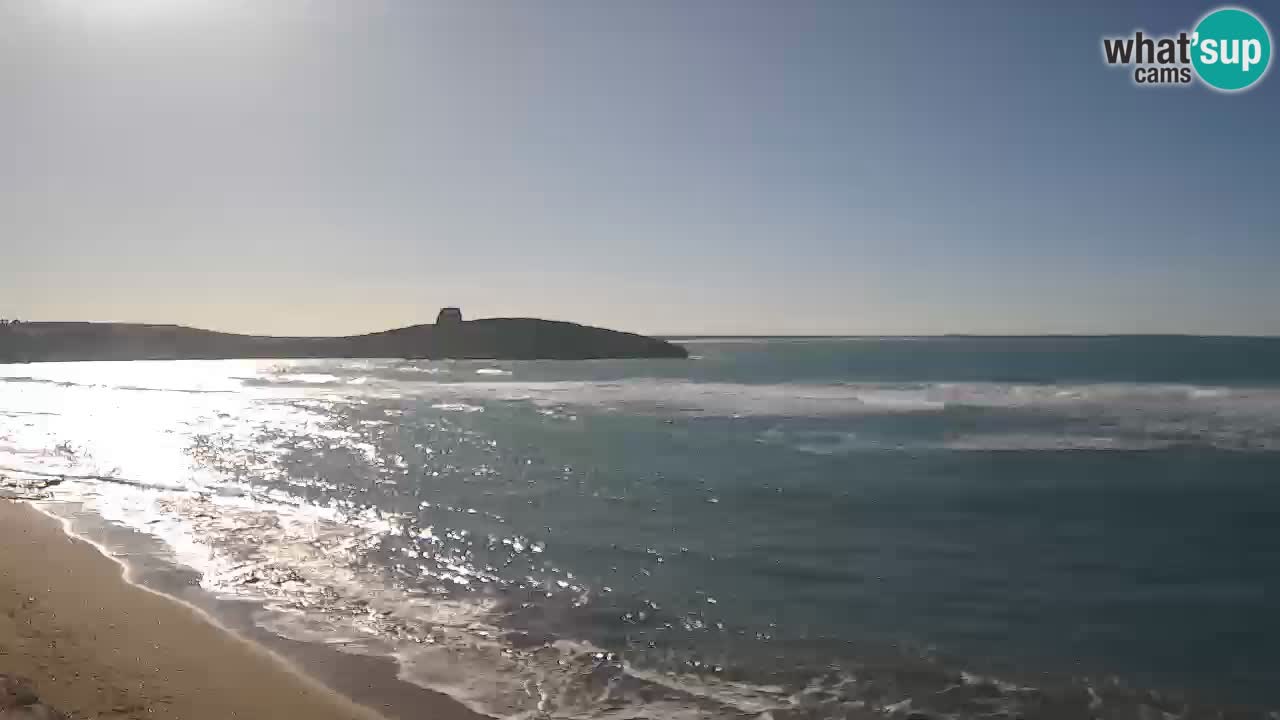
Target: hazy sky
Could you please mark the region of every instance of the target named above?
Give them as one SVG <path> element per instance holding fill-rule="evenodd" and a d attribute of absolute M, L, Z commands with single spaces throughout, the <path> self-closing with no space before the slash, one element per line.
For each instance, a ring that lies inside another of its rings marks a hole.
<path fill-rule="evenodd" d="M 1140 88 L 1101 60 L 1101 36 L 1184 31 L 1217 2 L 1090 2 L 550 0 L 0 0 L 0 316 L 182 323 L 249 332 L 341 333 L 430 321 L 439 305 L 459 304 L 469 316 L 535 315 L 656 333 L 1181 332 L 1280 334 L 1280 75 L 1274 70 L 1250 93 L 1221 96 L 1202 87 Z M 1248 2 L 1277 32 L 1280 1 Z"/>

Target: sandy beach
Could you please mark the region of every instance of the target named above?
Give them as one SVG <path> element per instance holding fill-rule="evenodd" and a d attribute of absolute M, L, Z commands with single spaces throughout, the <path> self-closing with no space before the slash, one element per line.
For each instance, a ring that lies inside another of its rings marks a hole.
<path fill-rule="evenodd" d="M 307 718 L 311 720 L 373 720 L 379 716 L 296 672 L 275 656 L 223 629 L 192 607 L 125 582 L 119 564 L 103 556 L 91 545 L 64 534 L 58 522 L 22 504 L 0 500 L 0 673 L 28 677 L 41 701 L 75 718 L 143 718 L 195 720 L 225 720 L 229 718 Z"/>

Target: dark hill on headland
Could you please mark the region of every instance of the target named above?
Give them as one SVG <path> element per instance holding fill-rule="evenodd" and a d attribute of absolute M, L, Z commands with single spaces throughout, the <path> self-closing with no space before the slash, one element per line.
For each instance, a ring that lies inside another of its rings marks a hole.
<path fill-rule="evenodd" d="M 15 362 L 188 359 L 310 358 L 543 359 L 686 358 L 685 348 L 656 338 L 570 323 L 527 318 L 496 318 L 467 321 L 451 320 L 349 337 L 271 337 L 228 334 L 180 326 L 107 323 L 26 323 L 0 326 L 0 363 Z"/>

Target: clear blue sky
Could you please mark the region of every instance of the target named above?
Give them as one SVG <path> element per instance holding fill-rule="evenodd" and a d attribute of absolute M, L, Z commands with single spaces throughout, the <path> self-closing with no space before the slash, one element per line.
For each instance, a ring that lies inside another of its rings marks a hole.
<path fill-rule="evenodd" d="M 1202 87 L 1140 88 L 1101 60 L 1101 36 L 1184 31 L 1216 2 L 992 2 L 585 0 L 2 0 L 0 15 L 0 315 L 28 318 L 174 322 L 249 332 L 342 333 L 429 321 L 441 304 L 460 304 L 469 316 L 535 315 L 658 333 L 1170 332 L 1280 334 L 1280 75 L 1274 70 L 1250 93 L 1221 96 Z M 1247 2 L 1277 31 L 1280 1 Z"/>

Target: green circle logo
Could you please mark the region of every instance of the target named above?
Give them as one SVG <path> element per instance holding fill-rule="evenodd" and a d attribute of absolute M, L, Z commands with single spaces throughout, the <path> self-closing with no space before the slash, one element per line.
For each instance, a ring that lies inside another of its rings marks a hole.
<path fill-rule="evenodd" d="M 1192 62 L 1199 77 L 1208 85 L 1218 90 L 1230 92 L 1248 88 L 1262 78 L 1268 67 L 1271 54 L 1271 39 L 1268 30 L 1259 18 L 1248 11 L 1236 8 L 1223 8 L 1206 15 L 1196 26 L 1193 37 Z"/>

